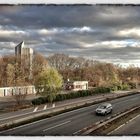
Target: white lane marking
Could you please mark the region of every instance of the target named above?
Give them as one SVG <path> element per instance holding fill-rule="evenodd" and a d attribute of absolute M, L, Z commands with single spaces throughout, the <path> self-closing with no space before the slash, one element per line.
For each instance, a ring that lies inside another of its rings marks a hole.
<path fill-rule="evenodd" d="M 32 113 L 32 111 L 27 113 L 21 114 L 20 114 L 8 117 L 4 118 L 0 118 L 0 121 L 12 118 L 18 117 L 23 115 L 27 115 Z M 89 99 L 84 99 L 81 101 L 77 101 L 79 102 L 75 101 L 71 103 L 67 103 L 62 105 L 58 105 L 58 107 L 62 107 L 68 105 L 75 104 L 73 103 L 78 103 L 84 101 L 93 100 L 91 98 Z M 51 107 L 47 108 L 49 109 L 53 108 Z M 41 112 L 41 110 L 36 111 L 39 112 Z M 0 115 L 0 117 L 3 117 L 3 115 Z M 76 109 L 79 110 L 81 109 Z M 71 112 L 73 112 L 72 110 Z M 99 97 L 98 96 L 98 98 L 99 98 Z M 95 99 L 96 99 L 96 98 L 95 97 Z M 27 108 L 27 110 L 28 110 L 28 109 Z M 33 110 L 33 112 L 34 112 L 34 111 Z M 68 112 L 67 111 L 67 113 L 68 113 Z"/>
<path fill-rule="evenodd" d="M 33 111 L 34 112 L 36 112 L 38 108 L 37 106 Z"/>
<path fill-rule="evenodd" d="M 64 125 L 71 122 L 72 121 L 68 121 L 64 122 L 60 124 L 53 126 L 43 130 L 44 132 L 51 129 Z"/>
<path fill-rule="evenodd" d="M 125 125 L 126 124 L 123 124 L 121 125 L 112 131 L 107 134 L 108 135 L 112 134 L 113 133 Z"/>
<path fill-rule="evenodd" d="M 0 121 L 1 121 L 12 118 L 17 117 L 24 115 L 27 115 L 33 113 L 31 112 L 27 112 L 29 113 L 21 114 L 20 114 L 12 116 L 5 118 L 0 119 Z M 76 103 L 77 102 L 73 102 L 71 103 L 66 104 L 62 105 L 57 106 L 60 107 L 67 105 Z M 134 99 L 129 99 L 121 102 L 126 102 L 130 100 L 136 100 Z M 83 101 L 87 101 L 92 99 L 85 99 L 87 100 L 83 100 Z M 33 112 L 36 112 L 38 108 L 35 110 L 35 108 Z M 114 103 L 117 104 L 121 104 L 119 103 Z M 50 108 L 52 107 L 48 108 L 48 109 L 52 109 Z M 40 112 L 40 111 L 41 110 L 37 111 Z M 71 111 L 74 112 L 74 111 L 75 110 Z M 97 104 L 93 105 L 94 106 Z M 81 109 L 76 109 L 79 110 Z M 136 99 L 137 99 L 137 98 L 136 97 Z M 80 100 L 80 102 L 81 102 L 81 101 Z M 67 113 L 68 113 L 68 112 L 67 111 Z"/>
<path fill-rule="evenodd" d="M 54 119 L 58 117 L 64 116 L 64 115 L 79 111 L 86 110 L 88 108 L 93 108 L 93 107 L 98 105 L 99 104 L 96 104 L 89 106 L 82 108 L 81 108 L 67 112 L 63 113 L 53 117 L 49 118 L 47 118 L 40 120 L 30 123 L 19 126 L 6 130 L 1 131 L 0 134 L 6 132 L 10 132 L 8 131 L 14 130 L 20 128 L 26 127 L 27 126 L 39 123 L 46 120 L 50 120 Z M 30 113 L 26 113 L 23 115 L 30 114 L 31 114 L 31 112 Z M 16 117 L 19 116 L 23 116 L 21 115 L 16 115 Z M 7 118 L 13 118 L 13 116 L 9 117 Z M 60 107 L 63 106 L 65 105 L 60 105 Z M 113 103 L 116 104 L 118 103 Z M 1 119 L 4 120 L 6 119 Z M 40 112 L 39 110 L 38 112 Z"/>
<path fill-rule="evenodd" d="M 115 129 L 107 134 L 108 135 L 112 134 L 113 133 L 124 126 L 130 122 L 131 122 L 137 118 L 140 117 L 140 114 L 131 119 L 126 122 Z"/>
<path fill-rule="evenodd" d="M 140 114 L 136 116 L 128 121 L 127 123 L 132 121 L 139 117 L 140 117 Z"/>
<path fill-rule="evenodd" d="M 47 106 L 46 104 L 43 109 L 44 110 L 46 110 Z"/>
<path fill-rule="evenodd" d="M 18 115 L 11 116 L 6 118 L 1 118 L 0 121 L 21 116 L 23 115 L 31 114 L 32 112 L 24 113 L 24 114 L 18 114 Z M 71 103 L 68 103 L 63 105 L 59 105 L 58 107 L 62 107 L 66 105 L 70 105 L 70 104 L 73 104 L 76 103 L 76 102 L 79 103 L 79 102 L 76 101 Z M 93 100 L 90 98 L 90 99 L 84 99 L 84 100 L 82 100 L 83 101 Z M 95 99 L 98 99 L 99 98 L 100 99 L 100 97 L 96 97 Z M 41 112 L 41 110 L 38 110 L 37 112 Z M 1 115 L 0 117 L 4 115 Z M 106 95 L 104 97 L 106 97 Z M 116 102 L 115 104 L 117 104 Z M 51 107 L 49 109 L 51 109 Z M 79 108 L 78 110 L 80 110 Z M 27 110 L 29 110 L 27 109 Z M 81 102 L 81 101 L 80 101 Z M 118 104 L 119 104 L 119 103 Z"/>
<path fill-rule="evenodd" d="M 81 129 L 77 131 L 72 134 L 74 135 L 81 131 Z"/>
<path fill-rule="evenodd" d="M 59 117 L 72 113 L 78 111 L 82 110 L 86 110 L 88 108 L 93 108 L 93 107 L 98 105 L 95 104 L 93 105 L 89 107 L 89 106 L 82 108 L 80 108 L 76 110 L 74 110 L 60 114 L 56 116 L 49 118 L 47 118 L 33 122 L 19 126 L 6 130 L 1 131 L 0 134 L 3 133 L 11 131 L 17 129 L 21 128 L 32 125 L 42 122 L 47 120 L 51 120 L 56 118 Z"/>

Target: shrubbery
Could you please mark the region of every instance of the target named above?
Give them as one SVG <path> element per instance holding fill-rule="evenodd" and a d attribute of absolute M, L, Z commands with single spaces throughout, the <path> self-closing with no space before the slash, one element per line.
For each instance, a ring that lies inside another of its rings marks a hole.
<path fill-rule="evenodd" d="M 38 105 L 43 104 L 49 101 L 47 99 L 46 97 L 38 97 L 40 98 L 33 99 L 32 102 L 33 105 Z"/>
<path fill-rule="evenodd" d="M 68 99 L 72 99 L 82 97 L 93 95 L 103 93 L 110 93 L 112 91 L 122 90 L 126 90 L 130 88 L 130 86 L 126 84 L 121 84 L 123 85 L 119 84 L 115 84 L 109 87 L 98 87 L 94 89 L 90 90 L 84 90 L 72 92 L 65 94 L 58 94 L 55 99 L 54 101 L 62 101 Z M 45 97 L 40 97 L 36 99 L 34 99 L 32 100 L 32 104 L 34 105 L 38 105 L 43 104 L 48 102 L 47 98 Z"/>
<path fill-rule="evenodd" d="M 95 88 L 94 93 L 107 93 L 111 92 L 111 89 L 108 87 L 97 87 L 99 88 Z"/>
<path fill-rule="evenodd" d="M 110 88 L 106 87 L 97 87 L 97 88 L 90 90 L 83 90 L 75 92 L 73 92 L 65 94 L 58 94 L 55 99 L 54 101 L 62 101 L 68 99 L 72 99 L 82 97 L 93 95 L 101 93 L 109 93 L 111 92 Z M 34 105 L 38 105 L 43 104 L 48 102 L 47 98 L 45 97 L 40 97 L 36 99 L 34 99 L 32 100 L 32 104 Z"/>
<path fill-rule="evenodd" d="M 126 84 L 124 84 L 121 86 L 121 90 L 126 90 L 130 89 L 130 86 Z"/>
<path fill-rule="evenodd" d="M 128 84 L 112 84 L 114 85 L 110 86 L 110 90 L 112 91 L 123 90 L 127 90 L 131 88 Z"/>
<path fill-rule="evenodd" d="M 136 87 L 136 83 L 130 82 L 128 84 L 131 89 L 135 89 Z"/>

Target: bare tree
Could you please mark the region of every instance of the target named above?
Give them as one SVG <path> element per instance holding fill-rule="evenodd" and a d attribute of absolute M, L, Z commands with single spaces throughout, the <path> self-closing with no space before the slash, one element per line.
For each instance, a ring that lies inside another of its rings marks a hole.
<path fill-rule="evenodd" d="M 35 80 L 42 70 L 47 68 L 48 66 L 48 64 L 46 58 L 39 53 L 37 53 L 34 55 L 33 64 L 33 72 L 32 70 L 33 74 L 32 84 L 34 84 Z"/>
<path fill-rule="evenodd" d="M 15 58 L 15 61 L 13 63 L 9 64 L 7 64 L 6 71 L 7 86 L 11 86 L 12 88 L 12 92 L 11 90 L 12 94 L 11 92 L 13 98 L 16 102 L 16 103 L 18 106 L 23 104 L 23 102 L 24 102 L 27 95 L 26 88 L 27 85 L 29 85 L 27 78 L 26 80 L 28 73 L 27 71 L 27 74 L 24 68 L 24 65 L 22 64 L 21 63 L 22 60 L 18 59 Z"/>

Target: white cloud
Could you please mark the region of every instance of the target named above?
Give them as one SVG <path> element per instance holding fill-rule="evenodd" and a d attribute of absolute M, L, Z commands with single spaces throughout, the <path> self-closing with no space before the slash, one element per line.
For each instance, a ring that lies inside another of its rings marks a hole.
<path fill-rule="evenodd" d="M 106 41 L 95 43 L 95 46 L 101 46 L 113 49 L 114 48 L 121 48 L 129 46 L 134 47 L 139 47 L 140 43 L 140 42 L 135 41 L 123 40 L 119 41 L 115 40 L 117 41 L 113 40 L 115 41 Z"/>
<path fill-rule="evenodd" d="M 82 32 L 80 33 L 87 32 L 93 32 L 94 31 L 91 27 L 83 26 L 84 27 L 79 28 L 81 27 L 77 28 L 79 27 L 72 28 L 67 31 L 71 32 Z"/>
<path fill-rule="evenodd" d="M 5 37 L 8 36 L 21 35 L 25 35 L 26 33 L 26 32 L 21 30 L 17 31 L 11 30 L 6 30 L 0 29 L 0 36 L 4 37 L 5 35 Z"/>
<path fill-rule="evenodd" d="M 127 41 L 106 41 L 98 42 L 88 43 L 79 41 L 79 45 L 86 48 L 95 48 L 100 49 L 100 47 L 105 48 L 112 48 L 110 49 L 116 48 L 120 48 L 125 47 L 129 44 L 128 43 Z M 137 43 L 134 44 L 137 45 Z"/>
<path fill-rule="evenodd" d="M 126 47 L 126 46 L 128 42 L 126 41 L 117 41 L 113 40 L 115 41 L 104 41 L 100 43 L 101 45 L 106 46 L 109 48 L 113 48 Z"/>
<path fill-rule="evenodd" d="M 82 27 L 75 27 L 71 28 L 73 27 L 69 28 L 64 28 L 66 27 L 62 28 L 55 28 L 45 29 L 41 29 L 37 30 L 38 33 L 43 35 L 44 34 L 48 35 L 51 34 L 67 33 L 82 33 L 89 32 L 87 33 L 92 32 L 96 31 L 90 27 L 84 26 Z"/>
<path fill-rule="evenodd" d="M 140 42 L 138 41 L 134 41 L 124 40 L 120 41 L 116 40 L 112 41 L 108 41 L 94 42 L 91 43 L 80 41 L 77 40 L 76 43 L 77 44 L 82 47 L 80 48 L 83 49 L 81 48 L 85 49 L 83 48 L 88 49 L 98 50 L 103 49 L 112 49 L 110 50 L 119 48 L 122 49 L 120 48 L 132 47 L 137 48 L 135 47 L 139 48 L 140 46 Z"/>
<path fill-rule="evenodd" d="M 130 28 L 132 29 L 127 29 L 119 31 L 118 34 L 118 35 L 123 36 L 140 36 L 140 28 Z"/>
<path fill-rule="evenodd" d="M 138 61 L 134 60 L 136 61 L 132 61 L 120 62 L 122 63 L 118 62 L 113 63 L 118 65 L 119 64 L 121 66 L 126 68 L 132 65 L 132 66 L 136 67 L 140 67 L 140 61 Z"/>
<path fill-rule="evenodd" d="M 58 33 L 58 29 L 54 28 L 52 29 L 41 29 L 37 30 L 38 33 L 43 35 L 46 34 L 53 34 Z"/>
<path fill-rule="evenodd" d="M 10 49 L 15 47 L 17 44 L 13 42 L 0 42 L 0 49 L 5 48 L 5 49 L 9 49 L 10 51 Z"/>

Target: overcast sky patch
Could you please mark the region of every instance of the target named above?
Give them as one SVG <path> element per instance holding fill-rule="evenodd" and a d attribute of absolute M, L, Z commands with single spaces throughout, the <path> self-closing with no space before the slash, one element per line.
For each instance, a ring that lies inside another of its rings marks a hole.
<path fill-rule="evenodd" d="M 26 6 L 20 6 L 1 6 L 0 9 L 0 55 L 14 54 L 14 47 L 23 40 L 26 47 L 32 47 L 36 51 L 40 52 L 45 56 L 51 55 L 55 53 L 62 53 L 67 54 L 71 56 L 80 56 L 95 60 L 101 61 L 105 61 L 115 63 L 126 64 L 128 65 L 132 63 L 136 65 L 140 63 L 140 6 L 99 6 L 95 5 L 89 6 L 45 6 L 47 5 L 41 6 Z"/>

